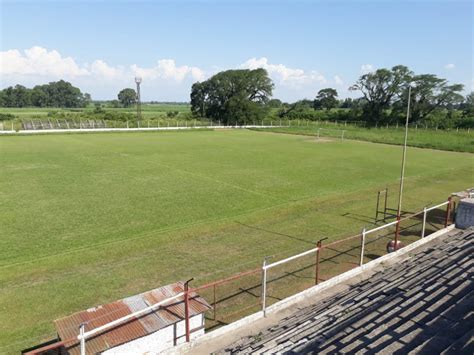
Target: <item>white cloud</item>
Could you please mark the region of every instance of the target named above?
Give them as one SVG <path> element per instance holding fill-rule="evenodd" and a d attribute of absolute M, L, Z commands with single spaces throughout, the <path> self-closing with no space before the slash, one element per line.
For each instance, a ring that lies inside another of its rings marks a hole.
<path fill-rule="evenodd" d="M 126 77 L 125 69 L 121 66 L 114 67 L 109 65 L 102 60 L 95 60 L 91 65 L 89 74 L 93 76 L 110 80 L 114 80 L 123 79 Z"/>
<path fill-rule="evenodd" d="M 5 75 L 33 75 L 59 77 L 74 77 L 88 75 L 88 71 L 84 67 L 80 67 L 71 57 L 62 57 L 58 51 L 54 50 L 48 51 L 47 49 L 37 46 L 24 50 L 23 53 L 16 49 L 4 51 L 0 51 L 0 74 Z"/>
<path fill-rule="evenodd" d="M 375 68 L 374 67 L 372 64 L 364 64 L 362 65 L 360 70 L 361 74 L 366 74 L 374 71 Z"/>
<path fill-rule="evenodd" d="M 447 64 L 443 67 L 447 70 L 450 70 L 455 69 L 456 65 L 455 67 L 455 64 L 451 63 Z"/>
<path fill-rule="evenodd" d="M 158 65 L 150 68 L 142 68 L 136 65 L 135 64 L 131 66 L 131 70 L 134 75 L 140 76 L 144 78 L 149 80 L 162 79 L 170 79 L 174 81 L 179 82 L 183 81 L 185 78 L 189 77 L 196 81 L 202 81 L 205 77 L 204 71 L 197 67 L 191 67 L 186 65 L 182 66 L 176 66 L 174 59 L 162 59 L 158 61 Z"/>
<path fill-rule="evenodd" d="M 156 66 L 148 68 L 143 68 L 136 65 L 132 65 L 127 68 L 123 66 L 112 66 L 100 59 L 94 60 L 91 65 L 87 64 L 79 65 L 72 57 L 63 57 L 57 50 L 50 50 L 37 46 L 21 51 L 15 49 L 4 51 L 0 51 L 0 74 L 18 79 L 26 77 L 43 77 L 49 80 L 53 80 L 61 78 L 87 78 L 112 81 L 117 80 L 127 80 L 132 78 L 136 75 L 141 75 L 144 79 L 153 80 L 160 79 L 160 80 L 180 82 L 187 78 L 194 80 L 202 80 L 206 77 L 204 71 L 199 68 L 185 65 L 178 67 L 173 59 L 161 59 Z"/>
<path fill-rule="evenodd" d="M 340 76 L 339 75 L 335 75 L 334 77 L 334 81 L 336 85 L 340 86 L 344 86 L 344 82 Z"/>
<path fill-rule="evenodd" d="M 264 57 L 258 58 L 253 57 L 249 59 L 238 67 L 240 68 L 251 69 L 263 68 L 267 70 L 271 78 L 283 85 L 299 86 L 300 85 L 315 83 L 326 83 L 327 81 L 323 75 L 316 71 L 307 72 L 302 69 L 294 68 L 290 68 L 282 64 L 273 64 L 269 63 L 268 59 Z"/>

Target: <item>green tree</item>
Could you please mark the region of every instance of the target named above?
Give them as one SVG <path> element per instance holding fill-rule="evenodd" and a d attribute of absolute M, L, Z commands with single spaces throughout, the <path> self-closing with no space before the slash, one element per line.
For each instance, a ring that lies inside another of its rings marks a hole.
<path fill-rule="evenodd" d="M 282 102 L 281 100 L 277 99 L 272 99 L 268 101 L 267 106 L 271 108 L 281 108 L 283 103 Z"/>
<path fill-rule="evenodd" d="M 66 107 L 70 108 L 75 107 L 82 107 L 87 104 L 87 103 L 90 98 L 90 94 L 82 94 L 79 88 L 72 86 L 72 84 L 63 80 L 52 82 L 44 85 L 36 85 L 33 89 L 29 89 L 21 85 L 17 85 L 14 87 L 9 87 L 1 91 L 2 99 L 0 103 L 2 106 L 9 107 L 23 107 L 27 106 L 44 107 Z"/>
<path fill-rule="evenodd" d="M 461 107 L 463 112 L 463 116 L 466 117 L 473 117 L 474 119 L 474 92 L 470 92 L 466 97 L 464 102 Z"/>
<path fill-rule="evenodd" d="M 56 82 L 51 82 L 45 85 L 39 85 L 34 87 L 33 90 L 35 93 L 35 99 L 34 106 L 51 107 L 67 107 L 65 108 L 83 107 L 84 103 L 84 96 L 79 88 L 75 87 L 70 83 L 63 80 L 60 80 Z"/>
<path fill-rule="evenodd" d="M 39 86 L 35 86 L 31 91 L 31 101 L 33 106 L 38 107 L 46 107 L 48 106 L 48 102 L 49 100 L 47 92 L 40 87 Z"/>
<path fill-rule="evenodd" d="M 21 85 L 16 85 L 13 87 L 7 87 L 6 89 L 2 90 L 1 99 L 2 106 L 9 107 L 22 107 L 31 106 L 31 94 L 30 90 L 25 87 Z"/>
<path fill-rule="evenodd" d="M 119 108 L 120 106 L 120 102 L 117 100 L 111 100 L 109 103 L 109 105 L 113 108 Z"/>
<path fill-rule="evenodd" d="M 194 116 L 205 117 L 206 113 L 205 108 L 206 102 L 208 99 L 208 87 L 209 85 L 207 81 L 202 83 L 198 82 L 192 85 L 191 92 L 191 110 Z"/>
<path fill-rule="evenodd" d="M 329 110 L 333 108 L 337 107 L 338 103 L 338 94 L 336 90 L 332 88 L 326 88 L 319 91 L 314 101 L 313 106 L 315 110 L 324 109 Z"/>
<path fill-rule="evenodd" d="M 87 107 L 91 102 L 92 104 L 92 99 L 90 94 L 89 93 L 85 93 L 83 94 L 82 105 L 83 107 Z"/>
<path fill-rule="evenodd" d="M 273 84 L 265 69 L 256 69 L 254 70 L 229 70 L 218 73 L 209 79 L 201 83 L 196 83 L 192 86 L 191 95 L 191 107 L 193 114 L 207 117 L 222 121 L 227 124 L 244 124 L 253 120 L 261 119 L 267 112 L 266 108 L 269 98 L 272 94 Z"/>
<path fill-rule="evenodd" d="M 463 97 L 460 93 L 463 89 L 463 85 L 459 84 L 455 84 L 449 85 L 446 79 L 439 78 L 432 74 L 413 75 L 408 79 L 412 86 L 411 90 L 410 113 L 410 118 L 411 122 L 419 122 L 424 120 L 436 110 L 444 109 L 446 111 L 441 115 L 450 120 L 453 115 L 452 110 L 463 101 Z M 408 84 L 401 88 L 400 100 L 393 105 L 394 113 L 404 114 L 407 106 L 408 94 Z M 438 117 L 441 117 L 438 112 Z M 447 115 L 449 112 L 449 118 Z"/>
<path fill-rule="evenodd" d="M 0 107 L 5 107 L 6 105 L 7 99 L 6 92 L 4 90 L 0 90 Z"/>
<path fill-rule="evenodd" d="M 363 109 L 364 113 L 364 118 L 370 123 L 375 124 L 383 122 L 385 118 L 384 111 L 390 108 L 392 103 L 399 97 L 402 89 L 408 85 L 413 74 L 406 66 L 399 65 L 389 69 L 379 69 L 374 72 L 362 75 L 354 85 L 349 88 L 353 91 L 361 91 L 366 102 Z"/>
<path fill-rule="evenodd" d="M 125 88 L 118 93 L 118 99 L 124 107 L 129 107 L 135 104 L 137 99 L 137 95 L 134 89 L 130 88 Z"/>

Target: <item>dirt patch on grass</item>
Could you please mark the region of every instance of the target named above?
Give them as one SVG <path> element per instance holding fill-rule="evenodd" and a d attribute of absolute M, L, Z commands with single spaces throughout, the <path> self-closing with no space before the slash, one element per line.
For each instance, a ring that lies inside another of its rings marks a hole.
<path fill-rule="evenodd" d="M 304 141 L 311 143 L 324 143 L 333 142 L 334 140 L 335 139 L 327 138 L 310 138 L 312 139 L 307 139 Z"/>

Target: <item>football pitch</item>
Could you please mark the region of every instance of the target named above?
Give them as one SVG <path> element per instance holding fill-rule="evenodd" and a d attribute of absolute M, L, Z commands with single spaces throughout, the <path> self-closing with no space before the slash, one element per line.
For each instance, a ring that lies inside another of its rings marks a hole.
<path fill-rule="evenodd" d="M 272 254 L 276 259 L 307 249 L 323 236 L 332 240 L 356 233 L 373 222 L 377 191 L 389 187 L 389 205 L 395 208 L 402 148 L 397 146 L 345 140 L 317 140 L 313 137 L 243 130 L 204 131 L 180 132 L 73 134 L 0 137 L 0 353 L 14 353 L 55 336 L 52 320 L 68 314 L 194 276 L 197 284 L 261 265 L 263 258 Z M 474 155 L 470 154 L 408 147 L 403 210 L 416 212 L 426 205 L 444 201 L 453 192 L 473 186 Z"/>

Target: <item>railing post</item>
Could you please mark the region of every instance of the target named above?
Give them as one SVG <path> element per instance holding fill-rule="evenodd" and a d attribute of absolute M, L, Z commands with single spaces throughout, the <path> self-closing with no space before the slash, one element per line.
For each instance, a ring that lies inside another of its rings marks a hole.
<path fill-rule="evenodd" d="M 362 234 L 361 237 L 361 251 L 359 265 L 362 266 L 364 261 L 364 256 L 365 242 L 366 232 L 366 228 L 363 228 Z"/>
<path fill-rule="evenodd" d="M 379 222 L 378 221 L 379 207 L 380 194 L 380 191 L 378 191 L 377 198 L 376 208 L 375 219 L 375 223 Z"/>
<path fill-rule="evenodd" d="M 394 244 L 394 251 L 396 251 L 398 247 L 398 243 L 400 228 L 400 215 L 398 212 L 397 217 L 397 219 L 395 235 Z"/>
<path fill-rule="evenodd" d="M 451 197 L 449 197 L 448 200 L 448 202 L 446 210 L 446 214 L 444 227 L 446 228 L 448 226 L 450 213 L 451 205 Z"/>
<path fill-rule="evenodd" d="M 266 317 L 266 284 L 267 276 L 266 261 L 266 257 L 263 262 L 262 269 L 262 296 L 261 294 L 262 302 L 262 308 L 263 316 Z"/>
<path fill-rule="evenodd" d="M 80 328 L 80 354 L 82 355 L 86 355 L 85 344 L 84 331 L 85 327 L 85 323 L 81 323 Z"/>
<path fill-rule="evenodd" d="M 213 290 L 213 320 L 215 321 L 217 319 L 216 314 L 216 309 L 217 311 L 216 304 L 216 286 L 214 283 Z"/>
<path fill-rule="evenodd" d="M 190 282 L 195 278 L 192 278 L 185 282 L 184 286 L 184 290 L 185 294 L 184 293 L 185 313 L 185 328 L 186 342 L 190 342 L 190 329 L 189 308 L 189 282 Z"/>
<path fill-rule="evenodd" d="M 421 238 L 424 238 L 425 234 L 426 221 L 427 213 L 427 209 L 428 208 L 424 207 L 423 212 L 423 216 L 422 231 Z"/>
<path fill-rule="evenodd" d="M 315 285 L 317 285 L 319 281 L 319 269 L 320 255 L 322 242 L 320 239 L 317 243 L 316 257 L 315 274 Z"/>

